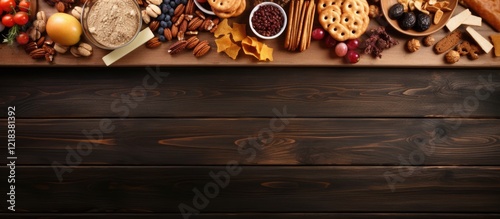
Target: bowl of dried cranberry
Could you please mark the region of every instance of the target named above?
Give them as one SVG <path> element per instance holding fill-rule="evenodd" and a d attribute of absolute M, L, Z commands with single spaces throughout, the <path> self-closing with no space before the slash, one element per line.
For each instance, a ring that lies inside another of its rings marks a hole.
<path fill-rule="evenodd" d="M 253 33 L 258 37 L 262 39 L 275 39 L 283 33 L 286 28 L 287 22 L 287 16 L 285 10 L 279 5 L 273 2 L 264 2 L 255 6 L 252 10 L 249 17 L 249 25 Z"/>

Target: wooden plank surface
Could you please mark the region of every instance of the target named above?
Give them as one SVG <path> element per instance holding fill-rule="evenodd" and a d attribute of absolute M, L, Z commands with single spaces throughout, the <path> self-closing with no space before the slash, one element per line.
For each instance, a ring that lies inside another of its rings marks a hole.
<path fill-rule="evenodd" d="M 62 182 L 58 180 L 51 166 L 35 166 L 31 167 L 17 166 L 16 188 L 17 212 L 50 213 L 179 213 L 179 204 L 183 203 L 193 208 L 196 188 L 203 193 L 206 184 L 214 187 L 206 205 L 201 201 L 199 207 L 203 213 L 238 212 L 293 212 L 309 213 L 320 212 L 329 213 L 341 212 L 446 213 L 500 213 L 500 166 L 466 167 L 416 167 L 414 172 L 395 185 L 394 193 L 389 188 L 384 175 L 387 171 L 395 173 L 406 170 L 396 167 L 361 166 L 357 167 L 287 167 L 231 166 L 237 170 L 231 174 L 228 181 L 220 180 L 224 188 L 217 187 L 216 181 L 210 177 L 210 172 L 217 174 L 221 171 L 228 171 L 226 166 L 162 167 L 157 166 L 149 167 L 72 167 L 73 171 L 64 175 Z M 7 167 L 2 167 L 1 172 L 5 173 Z"/>
<path fill-rule="evenodd" d="M 383 69 L 307 68 L 166 68 L 114 68 L 110 69 L 92 68 L 32 68 L 20 70 L 16 68 L 1 69 L 12 73 L 3 75 L 0 84 L 0 109 L 10 105 L 17 105 L 17 118 L 38 117 L 62 118 L 75 117 L 177 117 L 274 117 L 273 108 L 281 109 L 286 106 L 289 113 L 301 117 L 462 117 L 470 118 L 500 117 L 500 71 L 493 69 L 474 70 L 454 69 Z"/>
<path fill-rule="evenodd" d="M 258 62 L 253 58 L 242 53 L 236 61 L 231 59 L 222 53 L 217 53 L 213 35 L 207 33 L 201 34 L 199 38 L 209 40 L 213 50 L 206 56 L 198 59 L 188 52 L 173 56 L 168 54 L 167 49 L 170 44 L 164 44 L 159 48 L 153 50 L 141 47 L 117 62 L 112 66 L 138 66 L 151 65 L 174 66 L 280 66 L 326 66 L 335 67 L 342 66 L 371 67 L 375 66 L 384 67 L 413 67 L 420 68 L 425 67 L 452 68 L 473 67 L 477 68 L 492 67 L 500 67 L 500 57 L 494 57 L 493 53 L 482 55 L 480 59 L 473 61 L 463 57 L 458 63 L 451 65 L 444 63 L 444 54 L 436 55 L 430 47 L 424 47 L 416 53 L 408 53 L 405 49 L 405 44 L 411 37 L 400 34 L 392 30 L 388 32 L 400 41 L 399 45 L 383 52 L 383 59 L 373 58 L 367 55 L 363 55 L 360 62 L 355 65 L 344 64 L 343 59 L 336 57 L 319 42 L 312 42 L 309 49 L 301 53 L 284 50 L 284 35 L 275 40 L 267 40 L 263 41 L 274 49 L 274 62 Z M 33 61 L 22 49 L 0 45 L 1 66 L 105 66 L 101 58 L 109 52 L 95 47 L 95 51 L 91 58 L 74 58 L 71 54 L 58 55 L 53 65 L 49 65 L 46 61 Z M 483 23 L 483 27 L 473 27 L 485 37 L 495 33 L 489 25 Z M 247 23 L 249 12 L 253 3 L 249 0 L 246 13 L 233 21 Z M 53 13 L 56 9 L 48 7 L 45 2 L 40 1 L 39 9 L 45 11 L 49 14 Z M 448 33 L 444 29 L 434 34 L 436 39 L 440 39 Z M 379 25 L 376 21 L 372 20 L 369 29 L 373 28 Z M 464 7 L 458 6 L 456 13 L 460 12 Z M 247 33 L 251 33 L 251 29 L 247 27 Z"/>
<path fill-rule="evenodd" d="M 264 135 L 262 130 L 269 129 L 271 119 L 160 119 L 121 119 L 106 120 L 113 129 L 99 129 L 102 119 L 21 119 L 16 123 L 18 152 L 23 157 L 18 161 L 18 165 L 50 165 L 56 162 L 66 165 L 70 151 L 85 150 L 73 156 L 81 157 L 80 165 L 223 165 L 233 159 L 244 165 L 500 165 L 500 120 L 496 119 L 308 119 L 299 118 L 287 119 L 288 124 L 283 126 L 283 130 L 273 133 L 272 139 Z M 1 139 L 5 138 L 5 127 L 0 127 Z M 274 125 L 281 127 L 283 123 L 277 121 Z M 6 151 L 1 151 L 1 155 L 7 156 Z M 87 155 L 87 145 L 90 149 Z"/>
<path fill-rule="evenodd" d="M 358 213 L 201 213 L 195 217 L 197 218 L 206 219 L 218 219 L 222 218 L 243 219 L 253 219 L 257 218 L 262 219 L 302 219 L 306 218 L 323 219 L 407 219 L 426 219 L 430 218 L 451 219 L 495 219 L 500 217 L 500 214 L 462 214 L 440 213 Z M 39 214 L 33 213 L 26 213 L 24 214 L 5 214 L 6 217 L 13 219 L 42 219 L 75 218 L 79 219 L 84 218 L 94 218 L 99 219 L 103 218 L 110 219 L 133 219 L 137 218 L 158 219 L 177 219 L 181 217 L 178 214 L 168 213 L 144 213 L 140 214 L 136 213 L 122 214 L 118 213 L 100 214 L 66 214 L 62 213 L 58 214 L 48 213 Z"/>

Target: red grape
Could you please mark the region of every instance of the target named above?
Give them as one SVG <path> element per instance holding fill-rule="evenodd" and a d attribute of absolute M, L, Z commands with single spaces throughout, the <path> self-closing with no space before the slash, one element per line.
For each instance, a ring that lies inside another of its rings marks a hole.
<path fill-rule="evenodd" d="M 325 44 L 327 48 L 331 48 L 335 47 L 335 46 L 337 43 L 338 42 L 334 39 L 328 34 L 328 35 L 325 39 Z"/>
<path fill-rule="evenodd" d="M 325 35 L 325 32 L 322 27 L 319 27 L 315 28 L 312 32 L 312 36 L 311 34 L 312 39 L 317 40 L 321 40 L 323 39 Z"/>
<path fill-rule="evenodd" d="M 335 48 L 335 52 L 337 56 L 342 57 L 346 55 L 348 51 L 348 47 L 347 46 L 344 42 L 341 42 L 337 44 Z"/>
<path fill-rule="evenodd" d="M 348 40 L 346 43 L 349 49 L 352 50 L 356 50 L 359 46 L 360 43 L 358 39 L 350 39 L 352 40 Z"/>
<path fill-rule="evenodd" d="M 345 58 L 347 62 L 353 64 L 359 62 L 360 58 L 360 57 L 359 53 L 353 50 L 349 50 L 346 55 Z"/>

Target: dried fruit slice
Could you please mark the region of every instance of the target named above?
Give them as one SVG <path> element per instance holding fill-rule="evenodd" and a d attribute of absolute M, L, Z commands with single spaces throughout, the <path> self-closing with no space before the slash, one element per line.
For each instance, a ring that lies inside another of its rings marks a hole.
<path fill-rule="evenodd" d="M 433 22 L 436 26 L 439 23 L 443 15 L 444 14 L 442 10 L 439 9 L 435 12 Z"/>

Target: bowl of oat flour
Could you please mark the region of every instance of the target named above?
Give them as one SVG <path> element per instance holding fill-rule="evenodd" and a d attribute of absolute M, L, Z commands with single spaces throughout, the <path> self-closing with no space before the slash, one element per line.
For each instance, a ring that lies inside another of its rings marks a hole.
<path fill-rule="evenodd" d="M 98 47 L 109 50 L 117 49 L 126 45 L 133 41 L 140 31 L 142 23 L 140 8 L 136 1 L 137 0 L 88 0 L 83 7 L 81 19 L 83 32 L 87 40 Z"/>

